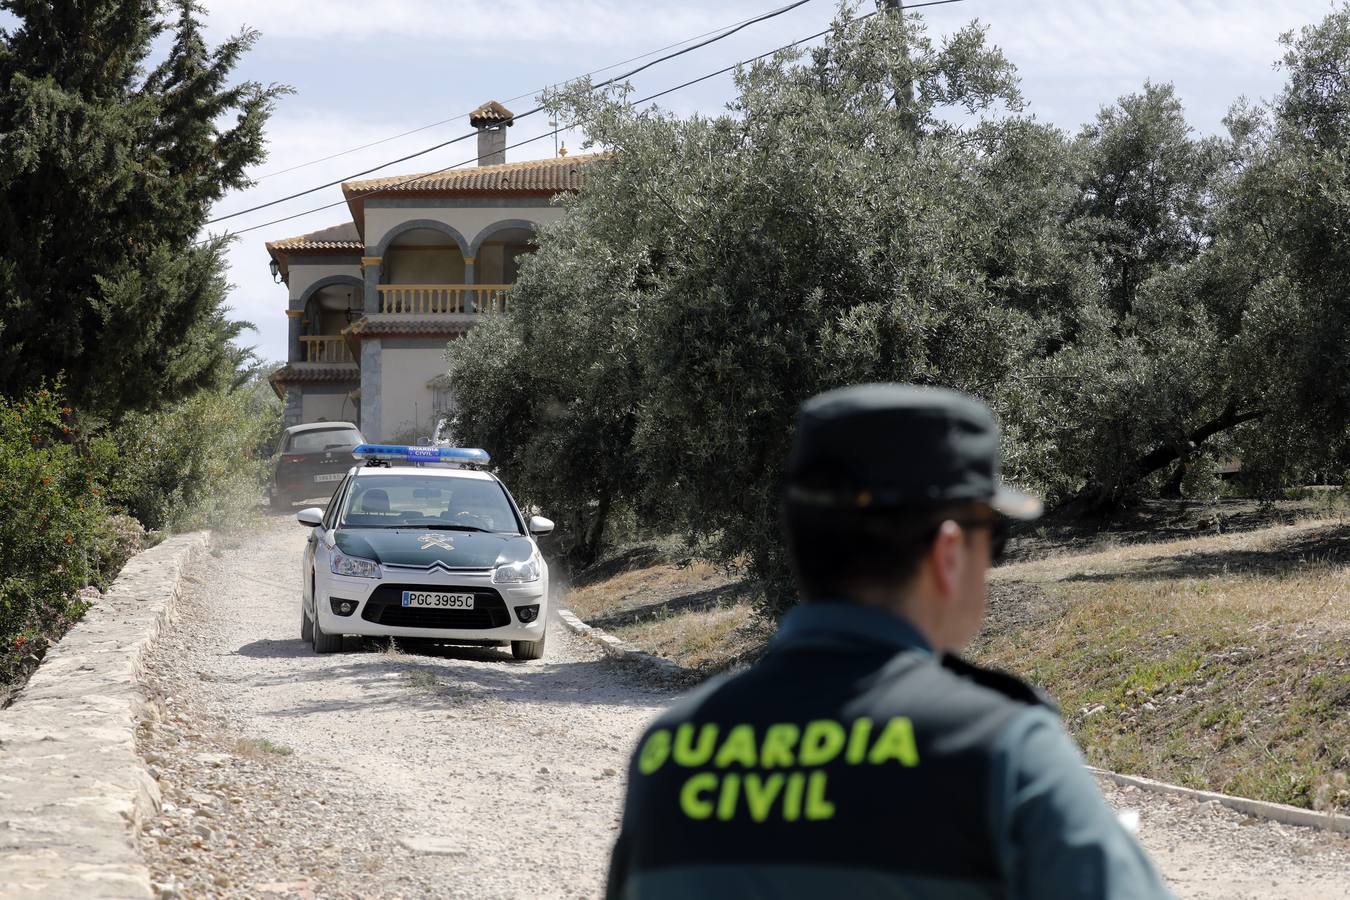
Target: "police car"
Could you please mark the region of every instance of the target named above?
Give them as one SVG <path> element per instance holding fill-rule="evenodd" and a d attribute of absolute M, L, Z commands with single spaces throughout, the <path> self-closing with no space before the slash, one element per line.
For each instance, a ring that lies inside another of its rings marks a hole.
<path fill-rule="evenodd" d="M 428 639 L 450 643 L 501 645 L 509 642 L 516 660 L 540 659 L 544 653 L 548 605 L 549 571 L 534 538 L 551 532 L 555 523 L 538 515 L 526 520 L 502 482 L 481 468 L 489 463 L 488 453 L 478 449 L 361 444 L 352 455 L 363 463 L 346 472 L 326 511 L 314 507 L 297 512 L 297 521 L 313 529 L 304 553 L 301 636 L 320 654 L 341 650 L 343 634 Z"/>

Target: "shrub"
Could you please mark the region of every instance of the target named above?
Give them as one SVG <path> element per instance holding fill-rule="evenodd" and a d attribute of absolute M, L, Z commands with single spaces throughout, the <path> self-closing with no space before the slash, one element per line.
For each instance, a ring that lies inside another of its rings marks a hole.
<path fill-rule="evenodd" d="M 158 412 L 130 415 L 109 433 L 109 499 L 151 529 L 186 530 L 203 527 L 235 528 L 257 508 L 268 471 L 267 455 L 281 415 L 280 406 L 254 384 L 243 388 L 205 391 Z"/>
<path fill-rule="evenodd" d="M 88 460 L 77 451 L 75 422 L 70 408 L 62 406 L 56 390 L 40 389 L 18 400 L 0 399 L 0 651 L 0 666 L 12 668 L 15 648 L 44 644 L 47 635 L 62 632 L 66 623 L 83 611 L 76 595 L 80 587 L 103 580 L 120 566 L 129 545 L 126 526 L 111 532 L 106 524 L 107 508 Z"/>

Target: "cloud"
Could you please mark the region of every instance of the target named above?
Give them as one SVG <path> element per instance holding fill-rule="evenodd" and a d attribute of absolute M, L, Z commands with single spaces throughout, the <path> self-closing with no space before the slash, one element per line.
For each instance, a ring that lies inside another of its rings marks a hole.
<path fill-rule="evenodd" d="M 270 39 L 305 41 L 332 39 L 375 41 L 393 36 L 447 41 L 448 52 L 502 54 L 516 52 L 522 45 L 545 44 L 605 45 L 637 38 L 645 42 L 678 39 L 713 28 L 739 17 L 752 15 L 765 9 L 763 3 L 691 4 L 648 5 L 604 0 L 465 0 L 451 5 L 442 0 L 325 0 L 321 3 L 277 2 L 273 0 L 216 0 L 210 4 L 210 22 L 218 37 L 244 24 L 263 30 Z"/>
<path fill-rule="evenodd" d="M 770 8 L 765 0 L 654 6 L 605 0 L 503 0 L 499 4 L 470 0 L 453 5 L 428 0 L 331 0 L 315 4 L 253 0 L 218 0 L 210 5 L 215 39 L 245 23 L 264 29 L 266 40 L 255 52 L 265 80 L 288 80 L 299 64 L 313 72 L 315 85 L 333 84 L 331 93 L 314 89 L 284 101 L 268 128 L 271 158 L 256 171 L 268 173 L 468 110 L 492 93 L 489 85 L 542 83 L 682 39 Z M 1101 106 L 1139 88 L 1146 79 L 1175 84 L 1192 122 L 1202 134 L 1217 131 L 1228 108 L 1239 96 L 1272 97 L 1284 79 L 1271 65 L 1280 55 L 1279 34 L 1318 21 L 1334 7 L 1330 0 L 972 0 L 924 11 L 935 36 L 977 17 L 989 27 L 989 37 L 1018 66 L 1032 113 L 1071 131 L 1092 119 Z M 339 207 L 243 235 L 229 252 L 236 314 L 258 323 L 260 351 L 270 358 L 284 357 L 286 346 L 285 289 L 270 282 L 263 242 L 347 221 L 346 206 Z M 640 92 L 673 84 L 817 30 L 834 12 L 833 0 L 819 0 L 789 15 L 748 30 L 704 53 L 682 57 L 637 78 Z M 438 128 L 262 182 L 261 187 L 220 203 L 220 211 L 238 209 L 352 172 L 465 131 L 468 123 L 458 118 Z M 727 77 L 660 101 L 680 113 L 718 113 L 732 92 Z M 474 153 L 471 141 L 389 169 L 386 174 L 422 172 L 461 161 Z M 230 223 L 238 228 L 340 198 L 337 187 Z M 439 53 L 445 65 L 432 76 L 412 77 L 387 59 L 424 52 Z M 387 105 L 354 102 L 348 92 L 354 68 L 363 84 L 382 87 Z M 508 152 L 512 160 L 551 155 L 551 140 Z M 531 118 L 513 128 L 512 141 L 536 135 L 545 125 Z"/>
<path fill-rule="evenodd" d="M 1001 47 L 1022 73 L 1024 92 L 1035 113 L 1071 130 L 1092 118 L 1098 109 L 1122 94 L 1138 90 L 1145 80 L 1174 83 L 1193 123 L 1203 132 L 1214 132 L 1231 104 L 1240 97 L 1271 97 L 1279 90 L 1284 77 L 1272 67 L 1281 54 L 1279 34 L 1317 22 L 1333 8 L 1329 0 L 1149 0 L 1024 0 L 1016 3 L 960 4 L 971 15 L 977 15 L 990 29 L 990 40 Z"/>

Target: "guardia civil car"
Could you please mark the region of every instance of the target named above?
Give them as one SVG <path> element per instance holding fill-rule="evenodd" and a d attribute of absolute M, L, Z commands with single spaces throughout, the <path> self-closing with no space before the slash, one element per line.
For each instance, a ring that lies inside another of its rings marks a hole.
<path fill-rule="evenodd" d="M 341 650 L 343 634 L 426 639 L 442 642 L 499 645 L 509 642 L 515 659 L 539 659 L 544 654 L 548 605 L 549 571 L 534 538 L 552 531 L 554 522 L 537 515 L 526 521 L 504 484 L 480 467 L 489 463 L 487 452 L 465 448 L 362 445 L 351 453 L 361 463 L 347 471 L 326 511 L 314 507 L 297 512 L 297 520 L 313 529 L 303 556 L 302 636 L 319 654 Z"/>

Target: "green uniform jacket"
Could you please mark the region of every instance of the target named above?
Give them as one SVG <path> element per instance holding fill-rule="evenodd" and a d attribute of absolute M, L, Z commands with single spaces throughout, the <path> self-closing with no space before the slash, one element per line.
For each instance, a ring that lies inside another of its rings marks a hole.
<path fill-rule="evenodd" d="M 611 865 L 607 896 L 627 900 L 679 898 L 994 898 L 1170 898 L 1148 859 L 1104 801 L 1048 701 L 1021 681 L 950 658 L 939 659 L 910 624 L 883 611 L 847 604 L 812 602 L 788 614 L 766 657 L 749 671 L 705 686 L 671 708 L 646 731 L 630 768 L 624 820 Z"/>

